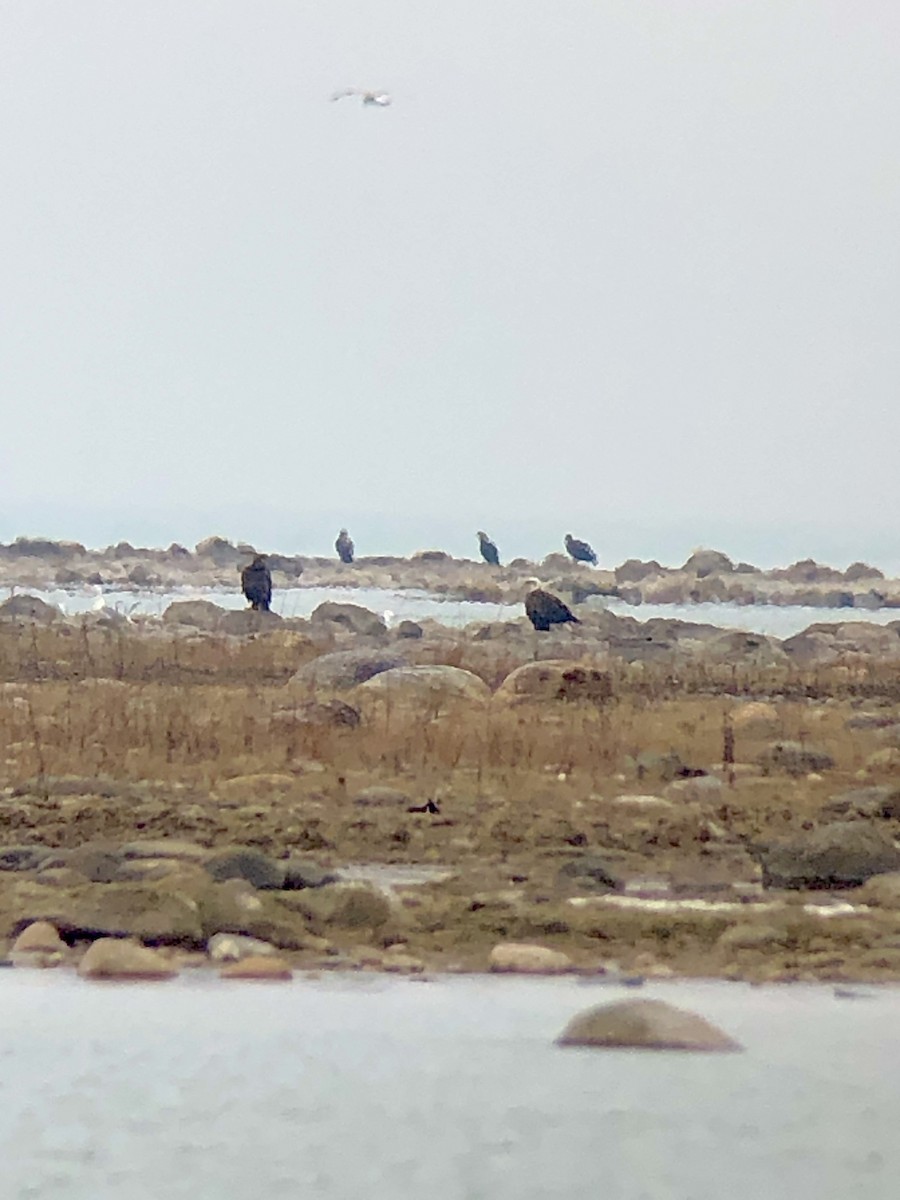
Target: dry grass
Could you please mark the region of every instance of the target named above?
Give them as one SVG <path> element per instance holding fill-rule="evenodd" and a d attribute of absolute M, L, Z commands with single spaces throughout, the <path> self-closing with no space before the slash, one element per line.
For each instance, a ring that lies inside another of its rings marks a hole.
<path fill-rule="evenodd" d="M 610 663 L 610 700 L 599 704 L 576 702 L 455 711 L 425 721 L 422 713 L 396 712 L 351 729 L 306 724 L 296 712 L 297 699 L 281 689 L 293 671 L 322 651 L 302 635 L 279 633 L 254 638 L 174 637 L 139 632 L 82 628 L 0 627 L 0 768 L 11 785 L 41 774 L 107 774 L 122 780 L 153 779 L 214 783 L 237 774 L 299 772 L 310 762 L 324 764 L 330 776 L 415 777 L 423 788 L 438 787 L 461 769 L 509 788 L 536 773 L 563 773 L 594 789 L 642 753 L 677 752 L 686 763 L 704 767 L 723 759 L 723 720 L 739 698 L 763 697 L 777 700 L 783 737 L 824 742 L 847 770 L 861 766 L 860 739 L 843 731 L 844 705 L 822 707 L 816 724 L 808 726 L 810 699 L 900 701 L 900 678 L 895 668 L 873 663 L 806 670 L 689 663 L 681 666 Z M 450 643 L 440 660 L 476 671 L 492 685 L 522 658 L 487 658 L 476 643 Z M 740 761 L 757 749 L 738 734 L 736 753 Z"/>

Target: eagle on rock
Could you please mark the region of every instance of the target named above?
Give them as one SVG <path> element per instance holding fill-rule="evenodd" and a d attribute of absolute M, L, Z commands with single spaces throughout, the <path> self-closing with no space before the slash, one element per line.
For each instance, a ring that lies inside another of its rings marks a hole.
<path fill-rule="evenodd" d="M 265 555 L 256 555 L 250 564 L 246 565 L 241 572 L 241 581 L 243 594 L 249 602 L 252 610 L 270 612 L 272 589 L 271 574 L 266 564 Z"/>
<path fill-rule="evenodd" d="M 526 595 L 524 600 L 525 612 L 536 631 L 548 631 L 553 624 L 580 623 L 579 619 L 560 598 L 542 588 L 538 580 L 534 579 L 526 582 L 536 585 Z"/>

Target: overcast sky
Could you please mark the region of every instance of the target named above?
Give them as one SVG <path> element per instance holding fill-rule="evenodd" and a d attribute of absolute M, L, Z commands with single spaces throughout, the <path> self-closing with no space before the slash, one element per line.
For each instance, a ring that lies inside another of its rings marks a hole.
<path fill-rule="evenodd" d="M 676 536 L 762 559 L 815 553 L 900 559 L 900 70 L 900 5 L 890 0 L 340 0 L 8 0 L 0 6 L 0 534 L 189 542 L 212 530 L 279 548 L 322 552 L 346 523 L 363 550 L 405 552 L 427 544 L 474 552 L 474 528 L 488 528 L 508 551 L 547 552 L 569 529 L 594 541 L 603 558 L 665 552 Z M 348 84 L 389 90 L 395 103 L 384 110 L 328 96 Z"/>

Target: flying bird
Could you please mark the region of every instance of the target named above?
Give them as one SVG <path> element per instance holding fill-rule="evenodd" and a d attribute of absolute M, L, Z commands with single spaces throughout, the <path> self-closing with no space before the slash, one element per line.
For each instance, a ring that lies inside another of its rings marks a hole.
<path fill-rule="evenodd" d="M 478 531 L 477 536 L 479 540 L 481 554 L 484 560 L 491 565 L 500 566 L 499 553 L 496 544 L 482 531 Z"/>
<path fill-rule="evenodd" d="M 265 556 L 257 555 L 250 564 L 246 565 L 241 572 L 242 591 L 254 611 L 270 611 L 272 588 L 271 574 L 265 562 Z"/>
<path fill-rule="evenodd" d="M 347 97 L 360 96 L 364 105 L 373 105 L 381 107 L 388 107 L 392 102 L 392 97 L 386 93 L 377 91 L 350 87 L 337 91 L 331 97 L 332 102 Z"/>
<path fill-rule="evenodd" d="M 560 598 L 542 588 L 537 578 L 526 582 L 536 586 L 526 594 L 524 602 L 526 614 L 536 631 L 549 631 L 552 624 L 581 623 Z"/>
<path fill-rule="evenodd" d="M 347 530 L 342 528 L 335 542 L 335 549 L 342 563 L 349 564 L 353 563 L 354 559 L 354 544 L 349 535 Z"/>
<path fill-rule="evenodd" d="M 585 562 L 593 565 L 597 565 L 598 559 L 595 552 L 589 543 L 575 538 L 568 532 L 565 536 L 565 547 L 570 556 L 577 562 Z"/>

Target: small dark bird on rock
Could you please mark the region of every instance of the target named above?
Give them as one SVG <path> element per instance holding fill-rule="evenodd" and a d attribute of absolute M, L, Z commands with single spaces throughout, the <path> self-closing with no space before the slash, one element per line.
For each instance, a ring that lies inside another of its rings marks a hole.
<path fill-rule="evenodd" d="M 537 585 L 525 595 L 525 613 L 536 631 L 549 631 L 552 624 L 580 623 L 579 619 L 574 615 L 566 604 L 556 596 L 540 587 L 537 580 L 527 581 Z"/>
<path fill-rule="evenodd" d="M 480 551 L 483 558 L 486 562 L 492 565 L 500 566 L 499 553 L 496 544 L 482 531 L 478 531 L 477 535 L 480 545 Z"/>
<path fill-rule="evenodd" d="M 589 543 L 575 538 L 569 533 L 565 535 L 565 548 L 572 558 L 576 561 L 589 563 L 593 565 L 597 565 L 598 559 L 595 552 Z"/>
<path fill-rule="evenodd" d="M 242 591 L 254 611 L 270 611 L 272 588 L 271 574 L 267 566 L 263 555 L 257 555 L 250 564 L 244 567 L 241 573 Z"/>
<path fill-rule="evenodd" d="M 338 537 L 335 543 L 335 548 L 341 562 L 348 564 L 354 563 L 354 544 L 346 529 L 341 529 Z"/>
<path fill-rule="evenodd" d="M 419 813 L 440 814 L 440 809 L 437 803 L 433 799 L 428 799 L 423 805 L 414 805 L 407 808 L 407 813 Z"/>

